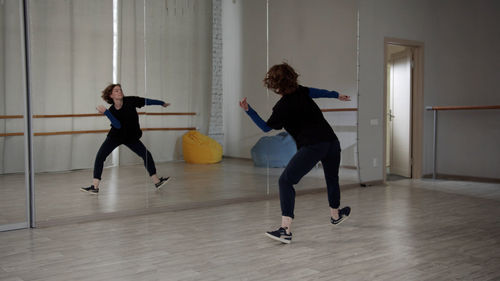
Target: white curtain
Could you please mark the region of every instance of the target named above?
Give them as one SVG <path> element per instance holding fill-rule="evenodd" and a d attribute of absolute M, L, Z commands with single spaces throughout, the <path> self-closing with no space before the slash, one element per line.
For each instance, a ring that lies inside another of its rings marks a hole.
<path fill-rule="evenodd" d="M 187 0 L 183 1 L 169 0 L 128 0 L 121 2 L 121 46 L 120 65 L 121 81 L 125 95 L 137 95 L 172 103 L 166 109 L 160 106 L 149 106 L 140 110 L 150 112 L 195 112 L 197 116 L 141 116 L 141 128 L 176 127 L 197 127 L 203 133 L 208 133 L 211 87 L 211 56 L 212 4 L 211 0 Z M 142 140 L 151 152 L 156 162 L 182 159 L 181 137 L 187 131 L 144 131 Z M 143 161 L 127 149 L 120 149 L 120 164 L 139 163 Z"/>
<path fill-rule="evenodd" d="M 197 116 L 141 116 L 141 127 L 197 127 L 203 134 L 208 132 L 211 85 L 211 0 L 124 0 L 118 2 L 119 12 L 117 77 L 126 95 L 134 95 L 163 100 L 173 105 L 165 109 L 159 106 L 152 106 L 141 109 L 150 112 L 195 112 Z M 30 0 L 30 6 L 32 98 L 33 115 L 96 113 L 95 106 L 104 103 L 100 97 L 102 89 L 113 80 L 113 0 Z M 19 1 L 7 0 L 0 2 L 1 24 L 0 49 L 4 55 L 0 61 L 0 77 L 2 84 L 0 88 L 0 114 L 23 114 L 22 88 L 22 65 L 19 17 Z M 106 137 L 105 133 L 64 135 L 34 136 L 34 159 L 37 172 L 70 170 L 84 168 L 92 168 L 97 150 Z M 152 153 L 156 162 L 182 159 L 181 137 L 187 131 L 145 131 L 142 140 Z M 66 118 L 34 118 L 33 132 L 49 132 L 109 129 L 109 121 L 104 117 L 70 117 Z M 22 171 L 24 167 L 23 158 L 23 138 L 19 137 L 0 137 L 1 172 Z M 23 131 L 23 119 L 0 120 L 0 130 L 4 132 Z M 143 161 L 126 148 L 120 150 L 120 164 L 134 164 Z M 109 156 L 105 165 L 112 163 Z"/>
<path fill-rule="evenodd" d="M 20 15 L 20 0 L 5 0 L 0 2 L 0 108 L 0 115 L 24 115 L 24 80 L 22 44 L 22 29 Z M 24 140 L 23 136 L 7 136 L 5 137 L 0 137 L 0 173 L 15 173 L 24 171 Z M 24 131 L 24 124 L 23 119 L 0 119 L 0 133 L 16 133 Z"/>
<path fill-rule="evenodd" d="M 33 115 L 96 113 L 95 105 L 103 103 L 100 92 L 106 84 L 112 82 L 112 0 L 32 0 L 30 3 L 31 59 Z M 105 136 L 104 132 L 99 134 L 87 134 L 44 136 L 34 136 L 34 158 L 37 172 L 46 171 L 56 171 L 92 167 L 95 155 Z M 34 119 L 34 132 L 71 131 L 105 129 L 109 128 L 109 122 L 103 117 L 75 117 L 73 118 L 42 118 Z"/>

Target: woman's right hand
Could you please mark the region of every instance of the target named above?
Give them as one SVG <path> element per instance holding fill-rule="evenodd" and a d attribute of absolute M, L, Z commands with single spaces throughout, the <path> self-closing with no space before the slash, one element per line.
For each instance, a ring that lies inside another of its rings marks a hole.
<path fill-rule="evenodd" d="M 239 102 L 239 106 L 245 110 L 246 111 L 250 110 L 249 109 L 249 108 L 248 104 L 246 100 L 247 98 L 245 97 L 244 99 Z"/>
<path fill-rule="evenodd" d="M 101 105 L 100 105 L 96 107 L 97 111 L 102 114 L 105 114 L 103 113 L 107 110 L 105 106 Z"/>

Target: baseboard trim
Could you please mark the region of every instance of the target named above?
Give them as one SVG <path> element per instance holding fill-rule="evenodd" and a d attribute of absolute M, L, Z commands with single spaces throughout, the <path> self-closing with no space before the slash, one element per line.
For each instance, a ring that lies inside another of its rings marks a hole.
<path fill-rule="evenodd" d="M 199 202 L 181 203 L 176 205 L 145 208 L 141 209 L 117 211 L 116 212 L 104 213 L 74 217 L 53 219 L 38 221 L 36 223 L 36 228 L 45 228 L 54 226 L 99 221 L 133 216 L 137 216 L 180 211 L 216 207 L 227 205 L 251 202 L 276 200 L 280 198 L 278 193 L 273 193 L 271 194 L 266 194 L 236 198 L 210 200 L 212 201 Z M 301 196 L 311 194 L 326 193 L 326 187 L 319 187 L 302 190 L 297 190 L 296 195 Z M 340 188 L 343 190 L 354 188 L 359 188 L 359 184 L 341 184 Z"/>
<path fill-rule="evenodd" d="M 438 173 L 440 174 L 436 174 L 436 179 L 450 180 L 467 181 L 477 182 L 492 183 L 500 183 L 500 178 L 490 178 L 482 177 L 466 176 L 460 175 L 444 174 Z M 431 174 L 426 174 L 422 176 L 424 177 L 422 178 L 431 178 L 432 180 L 433 175 Z"/>
<path fill-rule="evenodd" d="M 384 186 L 386 185 L 383 180 L 373 180 L 375 181 L 360 182 L 360 184 L 362 187 L 375 186 Z"/>
<path fill-rule="evenodd" d="M 222 159 L 226 158 L 231 159 L 237 159 L 241 160 L 254 161 L 250 158 L 238 157 L 231 156 L 227 156 L 223 155 Z M 349 165 L 340 165 L 340 168 L 349 169 L 357 170 L 358 167 L 357 166 Z M 318 167 L 322 167 L 321 162 L 318 162 L 317 165 Z"/>

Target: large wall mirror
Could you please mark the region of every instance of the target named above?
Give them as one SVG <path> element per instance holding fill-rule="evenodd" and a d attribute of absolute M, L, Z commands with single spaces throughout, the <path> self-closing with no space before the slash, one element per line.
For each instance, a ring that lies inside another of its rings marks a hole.
<path fill-rule="evenodd" d="M 342 149 L 339 176 L 340 186 L 357 185 L 358 181 L 356 148 L 357 98 L 357 4 L 352 1 L 337 1 L 321 0 L 307 1 L 271 0 L 267 2 L 268 12 L 268 32 L 267 37 L 268 55 L 268 66 L 285 62 L 293 66 L 299 75 L 299 84 L 308 87 L 336 91 L 342 94 L 351 96 L 351 101 L 345 102 L 331 98 L 319 98 L 314 100 L 322 111 L 325 118 L 332 127 L 338 138 Z M 325 187 L 325 180 L 321 161 L 299 183 L 296 188 L 298 192 Z M 270 169 L 270 190 L 278 191 L 278 177 L 282 169 Z M 272 108 L 279 98 L 277 94 L 270 92 L 268 108 Z"/>
<path fill-rule="evenodd" d="M 0 109 L 0 231 L 27 227 L 27 196 L 25 165 L 26 161 L 25 122 L 25 88 L 24 43 L 22 19 L 22 6 L 20 1 L 8 0 L 0 2 Z"/>
<path fill-rule="evenodd" d="M 278 179 L 284 166 L 256 163 L 252 149 L 261 138 L 277 136 L 281 131 L 261 132 L 237 104 L 244 96 L 266 121 L 280 96 L 265 90 L 262 82 L 268 67 L 285 61 L 292 65 L 300 75 L 299 82 L 305 86 L 338 91 L 351 96 L 352 101 L 343 103 L 335 99 L 316 100 L 340 140 L 342 151 L 340 185 L 357 184 L 356 128 L 357 88 L 357 6 L 349 1 L 221 0 L 29 0 L 28 22 L 29 26 L 33 145 L 36 221 L 39 226 L 184 208 L 201 204 L 220 204 L 229 200 L 255 198 L 272 198 L 278 194 Z M 108 155 L 103 165 L 98 195 L 79 189 L 93 184 L 96 157 L 101 146 L 106 143 L 112 121 L 96 110 L 96 106 L 115 107 L 101 99 L 102 90 L 111 83 L 120 83 L 124 97 L 139 96 L 144 104 L 137 108 L 139 124 L 142 129 L 141 143 L 151 154 L 135 152 L 127 145 L 121 145 Z M 25 188 L 22 136 L 2 136 L 2 192 L 6 192 L 1 201 L 16 195 L 7 189 L 16 184 Z M 223 160 L 215 164 L 192 164 L 184 161 L 183 136 L 193 131 L 213 137 L 223 148 Z M 20 73 L 23 55 L 19 54 L 16 62 L 15 56 L 3 56 L 1 81 L 6 85 L 1 97 L 4 101 L 3 116 L 23 113 L 23 100 L 11 98 L 10 93 L 21 92 L 23 84 Z M 4 52 L 18 50 L 11 39 L 24 35 L 18 26 L 21 20 L 5 9 L 20 9 L 22 1 L 1 1 L 2 14 L 9 15 L 1 27 Z M 326 187 L 321 165 L 317 165 L 296 187 L 300 191 L 316 190 Z M 24 131 L 23 121 L 3 118 L 2 133 Z M 3 220 L 3 224 L 24 220 L 26 190 L 19 188 L 20 218 Z M 165 188 L 157 189 L 151 176 L 153 169 L 158 177 L 171 177 Z M 162 106 L 161 101 L 169 103 L 167 107 Z"/>
<path fill-rule="evenodd" d="M 294 155 L 288 151 L 294 148 L 287 139 L 281 141 L 279 135 L 285 132 L 273 130 L 264 134 L 238 106 L 238 101 L 246 97 L 248 102 L 265 121 L 271 115 L 273 107 L 281 96 L 263 88 L 263 78 L 271 65 L 287 62 L 299 73 L 299 83 L 305 86 L 337 91 L 343 94 L 351 96 L 351 102 L 341 102 L 336 99 L 320 99 L 316 100 L 325 117 L 336 133 L 340 141 L 342 150 L 339 176 L 340 186 L 358 185 L 357 156 L 356 146 L 357 132 L 357 5 L 351 1 L 288 1 L 282 0 L 236 1 L 228 0 L 223 2 L 224 42 L 224 62 L 223 66 L 224 94 L 224 120 L 232 120 L 224 125 L 226 156 L 253 160 L 247 166 L 248 174 L 252 174 L 251 183 L 260 195 L 275 196 L 279 193 L 278 180 L 288 162 L 278 157 Z M 324 173 L 320 163 L 300 181 L 296 188 L 298 192 L 317 190 L 325 187 Z M 263 143 L 272 145 L 266 148 L 259 147 Z"/>
<path fill-rule="evenodd" d="M 34 154 L 36 169 L 35 184 L 37 223 L 43 225 L 65 221 L 86 220 L 111 215 L 129 214 L 157 207 L 167 206 L 201 198 L 190 198 L 184 179 L 191 179 L 190 174 L 204 175 L 182 165 L 182 137 L 187 131 L 196 130 L 206 133 L 208 126 L 207 114 L 210 108 L 211 54 L 211 26 L 212 8 L 211 1 L 146 1 L 142 0 L 122 1 L 111 0 L 79 1 L 43 1 L 31 0 L 30 7 L 31 44 L 34 128 L 35 133 Z M 101 93 L 110 83 L 120 83 L 124 97 L 139 96 L 146 105 L 136 104 L 142 134 L 139 147 L 136 141 L 122 140 L 122 144 L 107 156 L 102 169 L 98 195 L 80 192 L 80 187 L 90 186 L 96 177 L 94 166 L 100 148 L 108 144 L 110 120 L 96 111 L 96 106 L 117 107 L 113 104 L 107 104 L 101 97 Z M 166 191 L 155 187 L 153 174 L 159 177 L 171 177 L 174 181 Z M 158 101 L 169 103 L 169 107 L 163 107 Z"/>

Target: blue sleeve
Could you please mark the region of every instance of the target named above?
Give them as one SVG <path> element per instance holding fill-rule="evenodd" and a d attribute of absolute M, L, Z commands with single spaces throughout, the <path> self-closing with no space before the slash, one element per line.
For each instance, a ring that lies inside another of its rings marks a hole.
<path fill-rule="evenodd" d="M 309 96 L 312 98 L 337 98 L 339 97 L 339 93 L 335 91 L 331 91 L 320 89 L 313 88 L 309 88 Z"/>
<path fill-rule="evenodd" d="M 249 110 L 245 112 L 248 114 L 248 115 L 261 130 L 265 132 L 272 130 L 266 123 L 258 114 L 249 104 Z"/>
<path fill-rule="evenodd" d="M 162 105 L 166 102 L 164 102 L 160 100 L 151 99 L 145 98 L 145 105 Z"/>
<path fill-rule="evenodd" d="M 118 129 L 122 128 L 121 127 L 121 124 L 119 120 L 115 118 L 109 110 L 106 110 L 104 113 L 108 118 L 111 122 L 112 126 Z"/>

